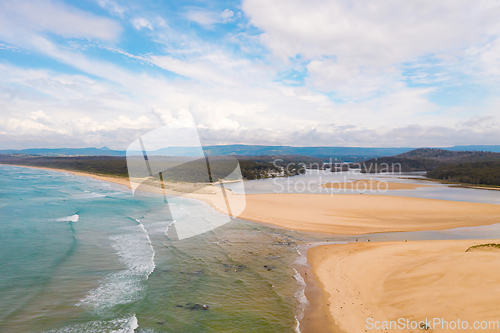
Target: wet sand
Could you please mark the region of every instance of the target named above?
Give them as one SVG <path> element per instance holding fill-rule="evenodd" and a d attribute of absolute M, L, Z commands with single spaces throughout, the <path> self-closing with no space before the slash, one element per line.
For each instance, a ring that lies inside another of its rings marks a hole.
<path fill-rule="evenodd" d="M 336 324 L 345 332 L 365 332 L 367 318 L 371 318 L 375 321 L 397 321 L 400 317 L 418 322 L 426 319 L 441 318 L 449 322 L 459 319 L 472 325 L 474 321 L 499 321 L 498 312 L 500 305 L 500 249 L 477 249 L 465 252 L 470 246 L 488 243 L 499 243 L 499 240 L 449 240 L 443 241 L 390 242 L 370 243 L 353 243 L 342 245 L 323 245 L 310 249 L 307 254 L 308 261 L 312 264 L 312 270 L 328 294 L 328 305 Z M 456 331 L 443 329 L 439 324 L 433 331 L 438 332 Z M 408 332 L 408 330 L 393 329 L 389 332 Z M 483 332 L 498 332 L 498 329 L 490 329 Z M 382 332 L 374 329 L 367 332 Z"/>

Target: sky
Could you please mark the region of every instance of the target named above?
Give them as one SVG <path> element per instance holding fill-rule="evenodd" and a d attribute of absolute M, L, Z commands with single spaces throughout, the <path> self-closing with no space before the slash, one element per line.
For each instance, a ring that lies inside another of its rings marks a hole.
<path fill-rule="evenodd" d="M 151 1 L 83 0 L 75 1 L 35 0 L 0 0 L 0 148 L 106 147 L 123 150 L 138 137 L 163 126 L 181 129 L 194 119 L 203 144 L 251 144 L 305 146 L 431 147 L 478 144 L 500 144 L 500 0 L 384 0 L 360 1 L 338 0 Z"/>

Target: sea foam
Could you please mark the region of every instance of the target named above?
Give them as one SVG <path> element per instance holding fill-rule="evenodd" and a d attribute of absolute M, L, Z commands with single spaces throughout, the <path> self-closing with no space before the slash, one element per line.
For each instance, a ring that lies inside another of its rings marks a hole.
<path fill-rule="evenodd" d="M 304 315 L 304 312 L 309 303 L 308 299 L 305 295 L 306 282 L 305 281 L 302 277 L 297 271 L 298 270 L 293 269 L 295 273 L 294 276 L 299 286 L 298 290 L 296 291 L 294 295 L 298 303 L 297 309 L 297 313 L 295 317 L 297 323 L 296 328 L 295 327 L 296 332 L 300 332 L 299 324 L 302 319 Z"/>
<path fill-rule="evenodd" d="M 78 222 L 79 218 L 79 215 L 77 214 L 73 214 L 73 215 L 62 218 L 57 219 L 56 221 L 61 222 Z"/>
<path fill-rule="evenodd" d="M 138 321 L 135 314 L 130 317 L 116 319 L 108 321 L 94 321 L 83 324 L 73 325 L 68 326 L 63 328 L 47 331 L 44 333 L 99 333 L 103 332 L 118 333 L 134 333 L 138 326 Z"/>
<path fill-rule="evenodd" d="M 77 306 L 83 305 L 98 313 L 105 312 L 117 305 L 130 303 L 143 299 L 145 286 L 144 282 L 155 269 L 154 257 L 155 253 L 150 239 L 146 230 L 140 221 L 136 220 L 138 225 L 126 228 L 128 233 L 119 235 L 111 236 L 112 244 L 119 256 L 119 260 L 127 267 L 126 269 L 108 276 L 99 287 L 90 291 L 84 299 L 77 303 Z"/>

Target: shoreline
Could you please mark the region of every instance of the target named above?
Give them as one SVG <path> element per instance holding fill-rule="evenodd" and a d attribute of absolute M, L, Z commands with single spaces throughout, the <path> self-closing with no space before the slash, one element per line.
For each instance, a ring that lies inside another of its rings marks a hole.
<path fill-rule="evenodd" d="M 476 320 L 480 321 L 498 320 L 493 310 L 498 307 L 500 292 L 496 287 L 500 281 L 500 272 L 496 269 L 500 263 L 500 249 L 482 248 L 465 252 L 471 246 L 488 243 L 498 243 L 500 240 L 477 239 L 473 240 L 435 240 L 427 241 L 354 243 L 330 245 L 321 244 L 310 249 L 307 254 L 308 262 L 312 264 L 314 274 L 323 284 L 332 317 L 343 332 L 360 332 L 365 330 L 368 317 L 380 322 L 396 321 L 403 318 L 418 322 L 430 318 L 442 318 L 447 321 L 466 320 L 471 324 Z M 408 330 L 390 330 L 396 332 Z"/>
<path fill-rule="evenodd" d="M 335 318 L 331 314 L 328 305 L 328 299 L 329 295 L 326 291 L 322 281 L 317 278 L 313 272 L 311 264 L 307 258 L 307 254 L 308 250 L 321 245 L 346 244 L 349 242 L 326 242 L 319 242 L 307 243 L 300 246 L 298 250 L 299 256 L 295 262 L 299 270 L 298 272 L 306 284 L 305 286 L 304 295 L 308 301 L 308 305 L 303 312 L 303 317 L 300 322 L 300 331 L 303 333 L 344 333 L 335 322 Z"/>
<path fill-rule="evenodd" d="M 229 215 L 226 198 L 231 202 L 231 209 L 237 208 L 242 213 L 236 214 L 238 218 L 258 223 L 292 230 L 317 233 L 343 235 L 360 235 L 378 233 L 441 230 L 463 227 L 470 227 L 496 224 L 500 219 L 500 205 L 408 197 L 383 195 L 327 194 L 275 193 L 269 194 L 235 194 L 228 190 L 225 197 L 219 186 L 206 184 L 172 183 L 170 188 L 164 189 L 149 185 L 141 185 L 137 190 L 152 193 L 180 196 L 201 201 L 209 205 L 218 212 Z M 116 177 L 68 170 L 15 165 L 10 166 L 16 166 L 66 172 L 79 176 L 84 176 L 125 186 L 131 188 L 128 178 Z"/>

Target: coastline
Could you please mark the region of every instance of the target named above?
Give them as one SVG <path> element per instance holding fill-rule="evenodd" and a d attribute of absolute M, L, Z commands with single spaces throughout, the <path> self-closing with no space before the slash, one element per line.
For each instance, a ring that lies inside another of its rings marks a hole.
<path fill-rule="evenodd" d="M 307 257 L 313 268 L 313 273 L 324 286 L 324 291 L 327 295 L 331 314 L 341 329 L 346 332 L 360 332 L 365 330 L 368 318 L 378 321 L 396 321 L 400 318 L 406 318 L 417 322 L 431 318 L 442 318 L 447 321 L 460 320 L 468 322 L 498 320 L 492 309 L 498 309 L 500 292 L 496 287 L 500 281 L 500 272 L 496 269 L 500 263 L 500 249 L 476 249 L 466 252 L 473 245 L 498 242 L 498 240 L 442 240 L 436 241 L 353 243 L 337 245 L 319 245 L 309 250 Z M 487 330 L 494 333 L 499 330 Z M 396 332 L 406 330 L 390 330 Z"/>
<path fill-rule="evenodd" d="M 347 242 L 314 242 L 301 245 L 298 250 L 299 256 L 295 262 L 299 270 L 298 274 L 300 274 L 305 283 L 304 295 L 308 301 L 308 305 L 303 313 L 303 317 L 300 322 L 300 329 L 302 333 L 346 333 L 340 329 L 332 315 L 329 308 L 328 303 L 329 294 L 326 292 L 324 284 L 315 275 L 312 269 L 311 263 L 307 260 L 307 254 L 309 249 L 322 245 L 343 244 L 347 244 Z"/>
<path fill-rule="evenodd" d="M 229 201 L 242 205 L 246 202 L 246 206 L 237 217 L 250 221 L 297 231 L 343 235 L 357 235 L 388 232 L 397 232 L 439 230 L 444 230 L 461 227 L 469 227 L 496 224 L 500 219 L 500 205 L 407 197 L 383 195 L 323 194 L 276 194 L 245 194 L 245 200 L 237 200 L 243 196 L 227 190 L 226 194 Z M 141 185 L 139 190 L 151 193 L 181 196 L 202 201 L 221 213 L 228 214 L 226 199 L 220 187 L 206 184 L 200 186 L 184 183 L 172 183 L 170 187 L 165 189 L 149 185 Z M 11 166 L 16 166 L 66 172 L 76 175 L 88 177 L 117 184 L 131 188 L 130 181 L 126 178 L 67 170 L 16 165 Z"/>
<path fill-rule="evenodd" d="M 458 227 L 486 225 L 497 223 L 500 213 L 500 205 L 490 204 L 482 204 L 402 197 L 367 195 L 294 194 L 248 194 L 247 199 L 247 209 L 238 217 L 251 221 L 277 227 L 302 231 L 350 235 L 369 234 L 375 232 L 402 231 L 443 230 Z M 331 267 L 327 262 L 308 256 L 324 245 L 314 244 L 307 253 L 307 260 L 313 265 L 312 274 L 305 276 L 300 272 L 307 284 L 313 288 L 306 289 L 306 294 L 312 306 L 321 310 L 321 316 L 326 312 L 325 322 L 330 323 L 329 332 L 339 333 L 344 332 L 337 323 L 338 314 L 334 314 L 328 304 L 332 304 L 328 283 L 325 282 L 325 277 L 317 273 L 321 269 L 325 270 Z M 166 195 L 179 195 L 199 200 L 208 204 L 217 211 L 227 214 L 225 203 L 213 195 L 221 189 L 217 186 L 211 186 L 210 191 L 203 193 L 187 193 L 166 189 Z M 89 177 L 131 188 L 128 178 L 108 176 L 69 170 L 19 165 L 12 166 L 34 168 L 69 173 L 79 176 Z M 320 332 L 304 321 L 315 317 L 306 315 L 300 324 L 304 332 Z M 307 211 L 317 210 L 309 219 L 301 220 L 304 216 L 296 211 L 308 207 Z M 162 188 L 151 186 L 146 186 L 141 189 L 153 193 L 162 194 Z M 408 215 L 415 219 L 424 219 L 424 223 L 408 223 Z M 336 210 L 338 214 L 332 215 L 320 207 L 328 207 L 329 211 Z M 335 226 L 328 227 L 327 221 L 331 221 L 335 218 Z M 384 225 L 379 222 L 380 217 L 384 217 Z M 229 191 L 229 196 L 239 196 Z M 438 212 L 441 216 L 430 218 Z M 369 243 L 369 247 L 381 243 Z M 475 240 L 475 244 L 486 242 Z M 358 221 L 355 226 L 352 221 Z M 302 228 L 298 223 L 302 221 Z M 392 200 L 401 200 L 396 203 Z M 452 217 L 443 216 L 452 214 Z"/>

